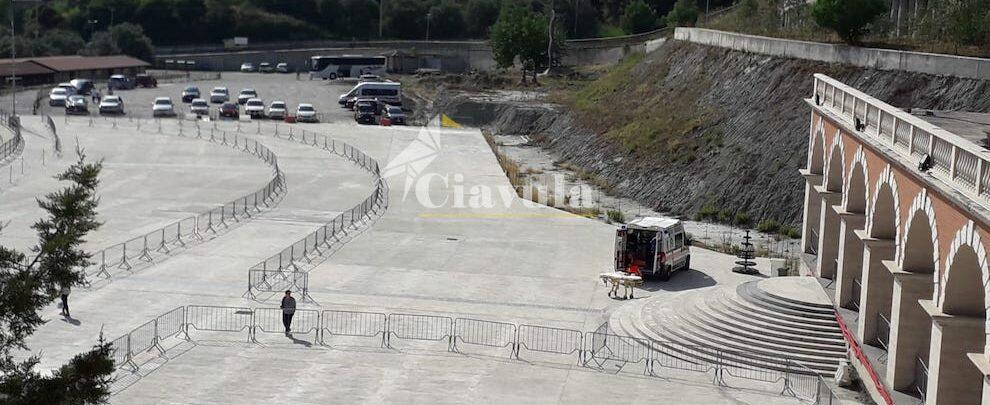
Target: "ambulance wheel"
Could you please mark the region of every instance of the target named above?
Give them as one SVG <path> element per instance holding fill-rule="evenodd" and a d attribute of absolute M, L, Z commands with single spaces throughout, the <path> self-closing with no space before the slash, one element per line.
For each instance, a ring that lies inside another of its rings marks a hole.
<path fill-rule="evenodd" d="M 692 256 L 688 255 L 685 261 L 685 263 L 682 270 L 690 270 L 690 263 L 691 257 Z"/>
<path fill-rule="evenodd" d="M 336 73 L 330 73 L 329 78 L 331 80 L 336 80 L 337 78 L 337 77 Z"/>
<path fill-rule="evenodd" d="M 663 269 L 659 274 L 659 279 L 662 281 L 668 281 L 670 278 L 672 270 L 670 266 L 668 265 L 663 268 Z"/>

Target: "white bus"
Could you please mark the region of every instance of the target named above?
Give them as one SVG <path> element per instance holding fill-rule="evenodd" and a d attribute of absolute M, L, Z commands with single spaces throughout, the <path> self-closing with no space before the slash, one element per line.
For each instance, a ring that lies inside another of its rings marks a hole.
<path fill-rule="evenodd" d="M 338 103 L 346 107 L 351 102 L 357 99 L 376 99 L 386 104 L 398 106 L 401 106 L 401 87 L 400 83 L 394 82 L 364 82 L 358 84 L 348 92 L 339 96 Z"/>
<path fill-rule="evenodd" d="M 310 66 L 310 79 L 317 78 L 334 80 L 334 79 L 346 77 L 358 77 L 363 74 L 371 74 L 380 76 L 385 74 L 386 56 L 367 56 L 345 55 L 343 56 L 315 56 L 311 57 Z"/>

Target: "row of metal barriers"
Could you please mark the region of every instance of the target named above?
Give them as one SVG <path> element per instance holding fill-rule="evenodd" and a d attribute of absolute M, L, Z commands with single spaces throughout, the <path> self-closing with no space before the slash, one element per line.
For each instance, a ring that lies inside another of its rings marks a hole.
<path fill-rule="evenodd" d="M 580 367 L 604 369 L 612 365 L 623 367 L 632 364 L 642 365 L 642 374 L 649 376 L 687 372 L 701 373 L 710 377 L 712 383 L 721 386 L 732 386 L 745 380 L 750 387 L 754 381 L 772 391 L 818 404 L 839 403 L 835 394 L 818 373 L 787 359 L 773 359 L 712 347 L 662 342 L 611 333 L 606 324 L 593 331 L 441 315 L 330 310 L 297 309 L 292 317 L 291 334 L 311 336 L 313 343 L 332 347 L 341 339 L 358 339 L 382 348 L 399 348 L 402 341 L 417 341 L 435 344 L 435 349 L 458 353 L 469 352 L 476 348 L 495 350 L 510 358 L 522 359 L 532 353 L 561 357 Z M 170 338 L 193 340 L 197 333 L 208 333 L 211 339 L 218 334 L 236 335 L 248 342 L 257 342 L 264 334 L 283 334 L 282 309 L 189 305 L 171 310 L 111 342 L 113 356 L 117 364 L 133 371 L 139 368 L 135 357 L 148 352 L 166 353 L 162 342 Z"/>

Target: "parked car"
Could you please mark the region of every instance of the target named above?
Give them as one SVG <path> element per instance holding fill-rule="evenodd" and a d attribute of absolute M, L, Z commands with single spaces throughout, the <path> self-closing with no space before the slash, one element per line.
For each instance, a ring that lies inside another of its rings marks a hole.
<path fill-rule="evenodd" d="M 158 84 L 157 79 L 150 75 L 143 73 L 136 75 L 134 80 L 136 85 L 146 88 L 150 88 L 157 87 Z"/>
<path fill-rule="evenodd" d="M 359 83 L 368 82 L 380 82 L 382 81 L 380 76 L 372 74 L 363 74 L 359 76 Z"/>
<path fill-rule="evenodd" d="M 354 112 L 354 119 L 361 124 L 371 124 L 375 123 L 375 119 L 377 107 L 376 103 L 374 101 L 366 100 L 360 100 L 355 103 Z"/>
<path fill-rule="evenodd" d="M 239 105 L 231 102 L 226 102 L 220 106 L 218 110 L 219 116 L 221 117 L 237 119 L 239 118 Z"/>
<path fill-rule="evenodd" d="M 181 99 L 183 103 L 188 103 L 195 99 L 200 98 L 201 94 L 199 88 L 195 86 L 188 86 L 183 90 L 181 94 Z"/>
<path fill-rule="evenodd" d="M 274 68 L 271 63 L 266 62 L 262 62 L 261 64 L 260 62 L 258 69 L 260 73 L 272 73 L 274 72 Z"/>
<path fill-rule="evenodd" d="M 246 114 L 253 119 L 258 118 L 263 118 L 265 115 L 265 106 L 262 100 L 258 98 L 253 98 L 246 101 L 244 109 Z"/>
<path fill-rule="evenodd" d="M 152 108 L 154 117 L 171 116 L 176 116 L 173 103 L 170 97 L 157 97 L 154 101 Z"/>
<path fill-rule="evenodd" d="M 74 88 L 76 94 L 89 95 L 95 87 L 94 83 L 88 79 L 74 79 L 69 82 Z"/>
<path fill-rule="evenodd" d="M 349 97 L 342 100 L 341 100 L 340 104 L 346 109 L 353 110 L 354 106 L 354 104 L 357 100 L 357 97 Z"/>
<path fill-rule="evenodd" d="M 76 94 L 68 97 L 65 102 L 65 113 L 68 115 L 78 114 L 79 115 L 89 115 L 87 98 L 82 95 Z"/>
<path fill-rule="evenodd" d="M 108 81 L 108 88 L 116 90 L 127 90 L 132 89 L 136 86 L 133 80 L 123 75 L 111 75 Z"/>
<path fill-rule="evenodd" d="M 210 93 L 210 103 L 224 103 L 229 101 L 229 90 L 225 87 L 214 87 Z"/>
<path fill-rule="evenodd" d="M 57 87 L 65 89 L 68 95 L 72 95 L 77 93 L 77 89 L 75 86 L 68 82 L 63 82 L 65 83 L 61 83 L 56 86 Z"/>
<path fill-rule="evenodd" d="M 99 114 L 124 114 L 124 108 L 122 99 L 118 96 L 106 96 L 101 99 L 99 105 Z"/>
<path fill-rule="evenodd" d="M 49 106 L 65 106 L 66 100 L 70 94 L 65 88 L 61 87 L 55 87 L 50 91 L 49 98 Z"/>
<path fill-rule="evenodd" d="M 240 70 L 242 72 L 248 73 L 251 72 L 255 72 L 257 69 L 253 63 L 246 62 L 241 65 Z"/>
<path fill-rule="evenodd" d="M 244 104 L 250 99 L 254 98 L 258 98 L 257 92 L 253 89 L 242 89 L 237 98 L 238 104 Z"/>
<path fill-rule="evenodd" d="M 315 109 L 312 104 L 306 103 L 300 103 L 297 107 L 296 114 L 296 118 L 297 122 L 318 122 L 317 114 Z"/>
<path fill-rule="evenodd" d="M 276 64 L 275 70 L 280 73 L 288 73 L 292 72 L 292 70 L 288 63 L 283 62 Z"/>
<path fill-rule="evenodd" d="M 269 105 L 267 114 L 268 118 L 273 119 L 284 119 L 286 114 L 286 103 L 283 101 L 274 101 Z"/>
<path fill-rule="evenodd" d="M 190 108 L 190 113 L 196 114 L 198 116 L 208 116 L 210 107 L 206 100 L 200 98 L 196 98 L 191 101 Z"/>
<path fill-rule="evenodd" d="M 385 117 L 394 125 L 405 125 L 406 121 L 406 117 L 404 112 L 401 107 L 393 106 L 387 106 L 385 109 Z"/>

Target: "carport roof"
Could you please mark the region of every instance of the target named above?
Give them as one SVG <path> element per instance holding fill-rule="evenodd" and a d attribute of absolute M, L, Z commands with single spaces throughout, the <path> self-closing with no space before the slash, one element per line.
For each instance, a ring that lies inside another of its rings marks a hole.
<path fill-rule="evenodd" d="M 67 72 L 91 70 L 112 69 L 139 67 L 146 67 L 151 65 L 141 60 L 125 55 L 99 56 L 85 56 L 72 55 L 68 56 L 57 56 L 22 58 L 17 60 L 33 62 L 57 72 Z"/>
<path fill-rule="evenodd" d="M 55 71 L 30 60 L 19 60 L 12 62 L 9 60 L 0 60 L 0 76 L 10 76 L 12 68 L 14 76 L 25 76 L 51 74 L 55 73 Z"/>

